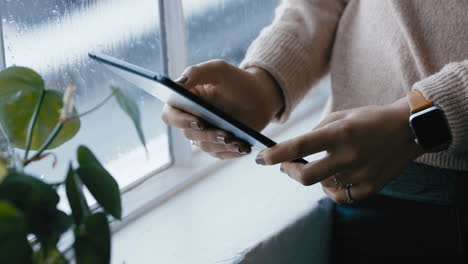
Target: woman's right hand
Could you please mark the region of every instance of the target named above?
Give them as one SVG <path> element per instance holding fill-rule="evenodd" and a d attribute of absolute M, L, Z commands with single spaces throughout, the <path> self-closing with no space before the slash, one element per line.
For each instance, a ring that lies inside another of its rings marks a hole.
<path fill-rule="evenodd" d="M 205 99 L 226 113 L 241 121 L 255 130 L 260 131 L 280 112 L 283 106 L 283 101 L 281 93 L 275 81 L 267 72 L 260 68 L 252 67 L 244 70 L 220 60 L 213 60 L 187 68 L 182 75 L 176 82 Z M 196 146 L 213 156 L 222 159 L 239 157 L 250 153 L 250 147 L 247 143 L 235 138 L 227 132 L 211 126 L 199 118 L 169 105 L 165 105 L 162 116 L 163 121 L 171 126 L 181 128 L 187 138 L 193 141 Z"/>

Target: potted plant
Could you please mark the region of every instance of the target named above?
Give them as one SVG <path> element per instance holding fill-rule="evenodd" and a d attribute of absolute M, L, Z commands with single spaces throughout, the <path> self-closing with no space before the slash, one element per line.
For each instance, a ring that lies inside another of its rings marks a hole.
<path fill-rule="evenodd" d="M 140 114 L 137 104 L 119 88 L 111 87 L 110 95 L 95 107 L 80 114 L 73 106 L 73 95 L 76 87 L 70 84 L 64 94 L 54 90 L 45 89 L 43 80 L 40 75 L 30 69 L 22 67 L 10 67 L 0 72 L 0 263 L 25 263 L 44 264 L 67 263 L 74 261 L 79 264 L 109 263 L 111 254 L 111 234 L 109 224 L 110 219 L 121 219 L 122 213 L 119 186 L 115 180 L 99 161 L 88 147 L 80 146 L 77 150 L 77 165 L 70 161 L 67 174 L 63 181 L 51 184 L 25 172 L 24 168 L 33 162 L 38 162 L 48 156 L 56 158 L 51 150 L 69 141 L 80 129 L 80 118 L 95 111 L 113 97 L 117 99 L 118 104 L 132 120 L 140 140 L 145 147 L 145 139 L 141 129 Z M 68 259 L 64 253 L 65 249 L 59 249 L 57 245 L 61 237 L 68 232 L 73 233 L 74 238 L 72 259 Z M 57 193 L 57 188 L 65 188 L 66 198 L 71 209 L 68 213 L 56 207 L 61 198 Z M 86 187 L 99 205 L 99 209 L 92 211 L 82 191 Z M 14 152 L 14 148 L 24 150 L 24 157 L 18 157 Z"/>

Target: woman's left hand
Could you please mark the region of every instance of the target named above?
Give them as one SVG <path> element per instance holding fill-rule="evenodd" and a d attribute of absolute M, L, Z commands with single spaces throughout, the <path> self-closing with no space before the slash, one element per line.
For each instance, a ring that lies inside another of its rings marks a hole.
<path fill-rule="evenodd" d="M 379 191 L 392 179 L 399 175 L 408 164 L 423 153 L 419 146 L 415 143 L 408 122 L 410 110 L 405 97 L 390 105 L 380 106 L 370 106 L 332 113 L 328 116 L 311 132 L 276 145 L 259 153 L 255 162 L 262 165 L 270 165 L 282 163 L 281 170 L 297 181 L 304 185 L 311 185 L 321 182 L 324 191 L 331 199 L 338 203 L 348 202 L 349 198 L 345 185 L 353 184 L 349 191 L 353 199 L 360 200 Z M 324 151 L 328 154 L 323 158 L 306 164 L 295 163 L 290 161 Z"/>

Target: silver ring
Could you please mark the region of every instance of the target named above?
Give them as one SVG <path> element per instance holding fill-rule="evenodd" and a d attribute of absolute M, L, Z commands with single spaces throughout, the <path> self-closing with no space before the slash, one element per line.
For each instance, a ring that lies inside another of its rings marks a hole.
<path fill-rule="evenodd" d="M 348 204 L 352 204 L 356 201 L 352 198 L 351 194 L 351 190 L 352 184 L 347 184 L 346 187 L 346 193 L 348 201 L 347 199 L 346 203 Z"/>

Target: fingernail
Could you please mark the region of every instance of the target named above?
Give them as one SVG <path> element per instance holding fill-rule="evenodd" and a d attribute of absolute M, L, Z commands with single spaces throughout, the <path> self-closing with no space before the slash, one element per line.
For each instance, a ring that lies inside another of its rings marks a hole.
<path fill-rule="evenodd" d="M 241 146 L 237 144 L 235 144 L 234 147 L 238 153 L 242 155 L 246 155 L 250 153 L 251 151 L 251 149 L 249 148 L 241 148 Z"/>
<path fill-rule="evenodd" d="M 240 154 L 245 155 L 250 154 L 251 153 L 251 149 L 249 148 L 243 150 L 242 151 L 241 149 Z"/>
<path fill-rule="evenodd" d="M 202 130 L 201 126 L 197 123 L 199 122 L 193 121 L 189 123 L 189 127 L 192 129 L 198 130 Z"/>
<path fill-rule="evenodd" d="M 284 169 L 283 165 L 280 166 L 280 170 L 282 173 L 286 173 L 285 169 Z"/>
<path fill-rule="evenodd" d="M 233 146 L 236 152 L 240 153 L 241 154 L 242 154 L 240 146 L 238 144 L 234 144 Z"/>
<path fill-rule="evenodd" d="M 219 143 L 224 144 L 228 144 L 227 139 L 225 136 L 220 135 L 216 137 L 216 141 Z"/>
<path fill-rule="evenodd" d="M 266 165 L 266 163 L 262 156 L 260 154 L 258 155 L 257 156 L 255 160 L 256 163 L 260 165 Z"/>
<path fill-rule="evenodd" d="M 184 75 L 180 76 L 177 80 L 176 78 L 175 82 L 183 84 L 187 82 L 188 81 L 188 77 L 186 76 L 182 76 Z"/>

